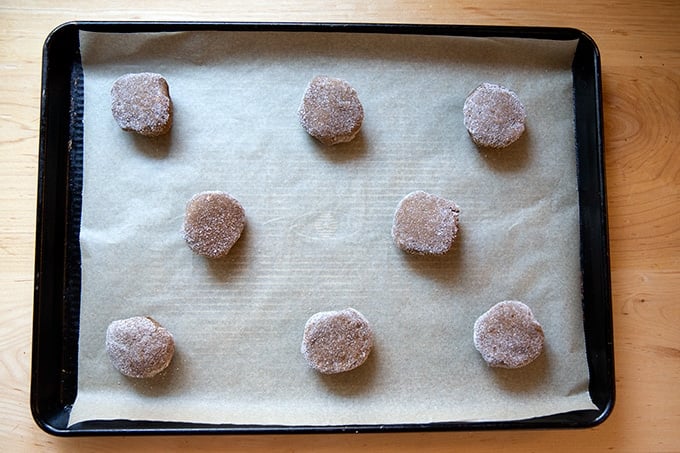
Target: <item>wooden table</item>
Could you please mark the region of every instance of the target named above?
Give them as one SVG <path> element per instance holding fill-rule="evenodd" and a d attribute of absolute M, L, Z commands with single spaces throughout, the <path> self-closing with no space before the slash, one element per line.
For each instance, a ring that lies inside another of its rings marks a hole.
<path fill-rule="evenodd" d="M 604 0 L 485 2 L 465 0 L 347 0 L 343 2 L 317 2 L 306 0 L 233 2 L 206 0 L 192 4 L 178 0 L 112 1 L 6 0 L 0 7 L 0 70 L 2 75 L 0 121 L 0 283 L 2 290 L 0 317 L 0 380 L 2 384 L 0 403 L 0 441 L 3 451 L 142 451 L 146 450 L 181 451 L 340 451 L 360 449 L 368 451 L 483 451 L 503 449 L 507 451 L 542 451 L 565 448 L 576 451 L 680 451 L 680 157 L 680 3 L 673 0 L 629 2 Z M 580 28 L 596 40 L 602 55 L 608 205 L 609 211 L 617 393 L 615 412 L 602 425 L 589 430 L 286 436 L 100 438 L 65 439 L 52 437 L 39 430 L 30 416 L 29 398 L 34 242 L 42 43 L 49 32 L 59 24 L 71 20 L 169 20 L 375 22 L 559 26 Z"/>

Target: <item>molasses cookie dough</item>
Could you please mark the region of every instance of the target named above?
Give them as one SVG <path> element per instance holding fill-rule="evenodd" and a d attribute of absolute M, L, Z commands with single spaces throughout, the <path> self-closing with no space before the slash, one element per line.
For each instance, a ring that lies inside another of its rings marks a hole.
<path fill-rule="evenodd" d="M 183 235 L 188 245 L 195 253 L 211 258 L 219 258 L 225 256 L 240 237 L 245 225 L 245 212 L 241 204 L 234 198 L 224 192 L 214 191 L 206 191 L 194 195 L 187 204 L 185 218 L 183 226 Z"/>
<path fill-rule="evenodd" d="M 463 109 L 464 117 L 464 124 L 474 142 L 479 146 L 494 148 L 504 148 L 516 141 L 521 136 L 525 129 L 526 112 L 517 95 L 512 91 L 500 85 L 489 83 L 483 83 L 472 92 L 465 101 Z"/>
<path fill-rule="evenodd" d="M 460 209 L 453 201 L 422 191 L 415 191 L 405 196 L 398 205 L 394 217 L 392 229 L 392 236 L 395 243 L 399 248 L 409 253 L 423 255 L 442 255 L 450 249 L 458 233 L 458 221 Z"/>
<path fill-rule="evenodd" d="M 303 355 L 311 367 L 324 374 L 335 374 L 351 370 L 363 364 L 370 354 L 373 344 L 373 333 L 371 327 L 365 317 L 360 313 L 352 308 L 348 308 L 341 311 L 334 311 L 320 312 L 309 318 L 305 325 L 301 350 Z"/>
<path fill-rule="evenodd" d="M 150 317 L 144 317 L 140 316 L 114 321 L 108 327 L 106 333 L 106 351 L 113 365 L 118 371 L 126 376 L 134 378 L 150 378 L 164 370 L 170 363 L 174 354 L 174 342 L 172 334 Z"/>
<path fill-rule="evenodd" d="M 541 354 L 544 344 L 544 331 L 528 306 L 518 301 L 504 301 L 497 304 L 477 319 L 474 325 L 473 338 L 475 347 L 490 366 L 505 368 L 520 368 L 532 362 Z"/>
<path fill-rule="evenodd" d="M 299 120 L 304 129 L 312 136 L 327 145 L 333 145 L 339 143 L 351 141 L 359 131 L 364 117 L 363 107 L 354 88 L 347 82 L 341 79 L 324 76 L 317 76 L 312 80 L 307 88 L 298 111 Z"/>
<path fill-rule="evenodd" d="M 172 125 L 172 102 L 170 97 L 168 83 L 160 74 L 152 73 L 138 73 L 123 75 L 115 81 L 111 89 L 111 108 L 114 119 L 123 130 L 135 132 L 148 137 L 160 136 L 169 132 Z"/>

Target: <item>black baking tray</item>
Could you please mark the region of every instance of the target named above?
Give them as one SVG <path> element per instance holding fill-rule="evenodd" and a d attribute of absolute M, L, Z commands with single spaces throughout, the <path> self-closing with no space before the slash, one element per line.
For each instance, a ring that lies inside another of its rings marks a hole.
<path fill-rule="evenodd" d="M 599 52 L 593 40 L 580 30 L 567 28 L 436 25 L 269 23 L 152 22 L 75 22 L 62 25 L 50 34 L 44 44 L 40 127 L 31 392 L 31 409 L 36 423 L 49 434 L 68 436 L 75 435 L 289 433 L 448 431 L 494 429 L 583 428 L 595 426 L 607 418 L 613 407 L 615 395 L 609 259 L 604 164 L 603 122 Z M 574 93 L 580 223 L 584 327 L 589 373 L 589 393 L 598 410 L 576 411 L 517 421 L 485 422 L 456 421 L 422 424 L 316 426 L 294 426 L 206 424 L 118 420 L 87 421 L 68 427 L 69 412 L 77 393 L 77 367 L 80 291 L 80 260 L 79 237 L 82 184 L 82 125 L 83 81 L 78 34 L 82 31 L 115 33 L 193 31 L 267 31 L 363 33 L 525 38 L 551 40 L 579 40 L 572 66 Z"/>

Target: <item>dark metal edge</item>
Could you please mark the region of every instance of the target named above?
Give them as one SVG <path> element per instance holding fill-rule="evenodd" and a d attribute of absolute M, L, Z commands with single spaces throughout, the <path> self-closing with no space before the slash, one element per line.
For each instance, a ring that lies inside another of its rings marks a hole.
<path fill-rule="evenodd" d="M 582 105 L 575 112 L 577 145 L 579 198 L 581 237 L 581 260 L 583 275 L 583 305 L 587 355 L 590 373 L 589 391 L 594 404 L 598 406 L 599 412 L 587 426 L 595 426 L 601 423 L 610 415 L 615 403 L 615 387 L 611 285 L 604 145 L 604 127 L 601 78 L 601 65 L 599 49 L 591 37 L 582 32 L 573 65 L 575 106 Z M 588 74 L 592 67 L 592 78 L 580 77 L 583 73 Z M 603 353 L 597 353 L 598 349 L 603 349 Z"/>

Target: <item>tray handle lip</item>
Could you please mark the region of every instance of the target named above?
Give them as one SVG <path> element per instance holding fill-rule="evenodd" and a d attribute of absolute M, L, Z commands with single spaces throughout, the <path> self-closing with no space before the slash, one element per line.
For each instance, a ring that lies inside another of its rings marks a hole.
<path fill-rule="evenodd" d="M 58 428 L 46 422 L 41 427 L 49 434 L 60 437 L 111 436 L 183 435 L 277 435 L 298 434 L 309 435 L 350 433 L 355 434 L 421 432 L 490 431 L 543 430 L 588 429 L 601 423 L 606 416 L 602 412 L 593 410 L 575 411 L 583 419 L 578 421 L 572 420 L 565 422 L 562 418 L 569 413 L 555 414 L 550 416 L 507 421 L 452 421 L 425 423 L 413 423 L 338 425 L 253 425 L 164 422 L 124 420 L 95 420 L 78 423 L 68 428 Z M 134 427 L 121 427 L 121 425 L 134 425 Z"/>
<path fill-rule="evenodd" d="M 590 374 L 590 390 L 591 398 L 596 395 L 594 402 L 598 408 L 598 415 L 588 424 L 594 427 L 605 421 L 611 414 L 615 406 L 616 394 L 612 308 L 611 274 L 606 184 L 604 120 L 602 90 L 601 55 L 595 40 L 584 31 L 573 29 L 580 34 L 574 63 L 587 67 L 591 79 L 584 82 L 584 78 L 579 79 L 579 84 L 584 84 L 592 103 L 589 118 L 591 131 L 579 136 L 592 139 L 581 149 L 577 149 L 577 157 L 588 159 L 591 165 L 586 167 L 593 173 L 597 173 L 597 178 L 587 178 L 588 186 L 584 191 L 579 170 L 579 199 L 580 210 L 584 209 L 581 198 L 597 196 L 597 216 L 592 216 L 592 212 L 586 212 L 587 220 L 594 224 L 594 233 L 589 240 L 595 237 L 596 256 L 588 265 L 592 268 L 590 275 L 596 275 L 599 285 L 590 288 L 590 302 L 591 306 L 590 315 L 599 318 L 598 327 L 595 333 L 600 336 L 601 352 L 594 357 L 588 354 Z M 582 266 L 584 262 L 584 252 L 582 248 L 581 255 Z M 573 69 L 574 76 L 581 74 L 577 69 Z M 584 306 L 584 322 L 586 322 L 586 311 Z M 575 89 L 578 82 L 574 79 Z M 594 373 L 593 368 L 599 368 Z"/>
<path fill-rule="evenodd" d="M 573 40 L 584 38 L 594 43 L 591 37 L 578 28 L 568 27 L 540 26 L 490 25 L 433 23 L 427 24 L 388 22 L 360 22 L 304 21 L 141 21 L 96 21 L 84 20 L 67 22 L 57 26 L 50 35 L 57 34 L 63 28 L 74 27 L 81 31 L 96 32 L 114 32 L 118 33 L 135 32 L 168 32 L 220 30 L 225 31 L 295 31 L 312 32 L 316 31 L 331 32 L 379 32 L 411 34 L 420 34 L 487 37 L 532 37 L 546 39 Z"/>
<path fill-rule="evenodd" d="M 42 60 L 39 129 L 37 187 L 36 206 L 36 227 L 35 231 L 33 307 L 30 383 L 30 393 L 29 397 L 31 414 L 37 426 L 48 434 L 59 435 L 64 433 L 59 427 L 71 409 L 68 405 L 46 403 L 45 390 L 41 384 L 44 380 L 44 365 L 38 360 L 41 348 L 51 340 L 44 335 L 42 325 L 49 317 L 47 312 L 59 298 L 57 297 L 46 306 L 45 301 L 49 298 L 46 294 L 54 291 L 47 289 L 45 271 L 48 267 L 49 255 L 59 248 L 57 244 L 52 245 L 53 252 L 46 251 L 48 243 L 55 243 L 55 236 L 48 220 L 47 205 L 47 198 L 51 196 L 47 175 L 48 152 L 62 152 L 61 143 L 57 151 L 48 150 L 55 140 L 59 141 L 58 126 L 51 125 L 50 114 L 53 107 L 49 96 L 51 72 L 56 64 L 51 58 L 51 54 L 58 51 L 59 46 L 75 48 L 73 37 L 77 36 L 78 26 L 76 22 L 67 22 L 58 26 L 50 32 L 43 43 L 42 52 Z"/>

